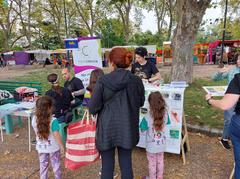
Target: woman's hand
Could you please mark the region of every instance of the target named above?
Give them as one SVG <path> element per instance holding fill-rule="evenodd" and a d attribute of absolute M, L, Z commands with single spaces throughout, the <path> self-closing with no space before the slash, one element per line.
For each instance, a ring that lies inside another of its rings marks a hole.
<path fill-rule="evenodd" d="M 211 94 L 207 94 L 206 93 L 205 98 L 206 101 L 212 98 Z"/>
<path fill-rule="evenodd" d="M 229 71 L 230 70 L 229 67 L 224 66 L 224 67 L 219 70 L 219 73 L 224 73 Z"/>

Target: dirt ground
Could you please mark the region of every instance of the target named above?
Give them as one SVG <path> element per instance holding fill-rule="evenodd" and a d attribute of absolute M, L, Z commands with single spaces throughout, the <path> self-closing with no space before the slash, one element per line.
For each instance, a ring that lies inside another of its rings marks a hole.
<path fill-rule="evenodd" d="M 164 161 L 165 169 L 164 174 L 164 178 L 169 179 L 192 179 L 196 178 L 201 179 L 225 179 L 229 177 L 233 166 L 233 160 L 232 151 L 228 151 L 222 148 L 218 141 L 217 137 L 210 137 L 197 133 L 189 133 L 189 137 L 191 150 L 186 155 L 186 165 L 183 165 L 181 155 L 171 154 L 166 153 Z M 37 153 L 34 148 L 36 146 L 32 146 L 33 150 L 29 153 L 28 151 L 27 124 L 25 119 L 23 127 L 15 127 L 13 135 L 4 135 L 4 143 L 0 142 L 0 179 L 39 178 L 38 170 L 39 166 Z M 100 160 L 94 164 L 72 171 L 64 168 L 64 164 L 62 164 L 63 178 L 66 179 L 74 178 L 89 179 L 97 179 L 100 165 Z M 143 176 L 147 175 L 147 161 L 145 151 L 139 148 L 135 148 L 133 152 L 133 163 L 135 179 L 137 179 Z M 116 170 L 119 174 L 119 166 L 116 164 Z M 32 132 L 32 138 L 35 136 Z M 50 176 L 53 177 L 51 172 Z"/>
<path fill-rule="evenodd" d="M 233 166 L 233 158 L 232 151 L 227 151 L 222 148 L 218 141 L 217 137 L 210 137 L 197 133 L 189 133 L 189 136 L 191 151 L 186 154 L 187 163 L 184 166 L 180 155 L 170 154 L 166 153 L 164 161 L 165 169 L 164 174 L 164 178 L 169 179 L 195 179 L 193 178 L 202 179 L 225 179 L 229 177 Z M 32 151 L 28 153 L 27 123 L 25 119 L 22 127 L 14 127 L 14 134 L 8 135 L 4 134 L 4 142 L 0 142 L 0 179 L 39 178 L 38 170 L 39 168 L 37 152 L 35 151 L 34 146 Z M 77 178 L 86 179 L 95 179 L 99 178 L 98 173 L 100 165 L 100 160 L 94 164 L 84 167 L 74 171 L 70 171 L 64 167 L 62 163 L 63 179 Z M 142 176 L 146 176 L 148 171 L 147 168 L 147 163 L 145 151 L 139 148 L 135 148 L 133 152 L 133 160 L 134 174 L 136 179 L 140 179 Z M 41 70 L 42 69 L 18 69 L 16 70 L 0 69 L 0 80 L 12 79 L 17 76 L 27 75 L 29 72 Z M 214 72 L 218 70 L 216 65 L 204 65 L 200 66 L 194 66 L 194 78 L 203 77 L 209 77 Z M 162 74 L 166 74 L 170 73 L 170 67 L 163 67 L 159 69 Z M 119 174 L 119 166 L 116 164 L 116 170 Z M 50 178 L 54 178 L 51 172 L 50 174 Z M 34 138 L 34 134 L 32 132 L 32 138 Z"/>

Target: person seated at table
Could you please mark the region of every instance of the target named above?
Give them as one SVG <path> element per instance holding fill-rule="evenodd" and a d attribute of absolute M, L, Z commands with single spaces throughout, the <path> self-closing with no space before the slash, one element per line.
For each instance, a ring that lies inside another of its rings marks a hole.
<path fill-rule="evenodd" d="M 71 75 L 71 74 L 68 68 L 64 68 L 62 71 L 62 76 L 65 81 L 64 86 L 66 88 L 68 88 L 71 93 L 73 98 L 74 98 L 72 102 L 72 108 L 73 108 L 81 104 L 84 98 L 85 89 L 83 84 L 81 80 L 80 79 L 73 76 L 72 78 Z"/>
<path fill-rule="evenodd" d="M 142 47 L 139 47 L 135 49 L 135 56 L 136 64 L 135 62 L 132 66 L 131 72 L 142 79 L 145 79 L 149 81 L 149 82 L 153 82 L 161 79 L 161 77 L 160 73 L 155 64 L 150 61 L 145 59 L 148 53 L 146 48 Z"/>
<path fill-rule="evenodd" d="M 46 92 L 46 95 L 52 97 L 54 101 L 54 109 L 53 113 L 59 122 L 69 122 L 71 121 L 66 121 L 65 116 L 66 113 L 71 110 L 71 102 L 73 99 L 73 98 L 70 91 L 67 88 L 63 87 L 60 86 L 59 83 L 58 75 L 54 73 L 53 73 L 49 75 L 48 74 L 47 80 L 51 83 L 52 87 L 51 89 Z"/>

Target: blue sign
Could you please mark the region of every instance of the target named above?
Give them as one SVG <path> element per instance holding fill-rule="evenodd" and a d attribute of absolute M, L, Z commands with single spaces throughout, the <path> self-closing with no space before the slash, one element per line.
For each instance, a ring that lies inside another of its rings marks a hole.
<path fill-rule="evenodd" d="M 63 42 L 65 42 L 65 48 L 68 49 L 73 49 L 78 48 L 78 40 L 76 39 L 67 39 Z"/>

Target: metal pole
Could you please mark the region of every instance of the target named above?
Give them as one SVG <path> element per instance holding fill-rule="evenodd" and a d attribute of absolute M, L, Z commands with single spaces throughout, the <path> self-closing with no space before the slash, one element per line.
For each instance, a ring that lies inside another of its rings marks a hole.
<path fill-rule="evenodd" d="M 226 22 L 227 14 L 228 0 L 226 0 L 225 8 L 224 19 L 224 24 L 222 38 L 221 54 L 221 59 L 219 65 L 220 69 L 221 68 L 224 66 L 223 62 L 223 58 L 224 44 L 225 37 L 226 27 Z"/>

